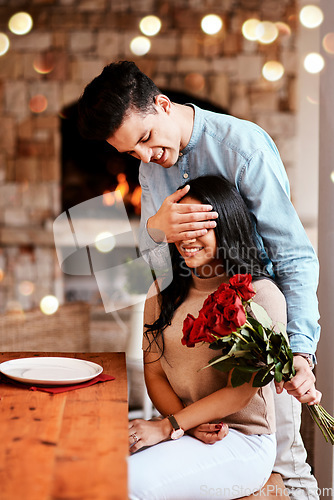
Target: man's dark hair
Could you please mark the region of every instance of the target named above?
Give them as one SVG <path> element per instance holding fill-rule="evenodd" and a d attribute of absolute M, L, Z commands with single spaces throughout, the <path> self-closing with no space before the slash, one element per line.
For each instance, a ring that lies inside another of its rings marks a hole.
<path fill-rule="evenodd" d="M 103 69 L 102 73 L 88 84 L 78 102 L 78 126 L 80 134 L 86 139 L 105 140 L 112 136 L 121 125 L 128 111 L 132 109 L 136 110 L 144 115 L 148 113 L 155 112 L 154 106 L 155 98 L 161 92 L 151 79 L 141 71 L 139 69 L 134 62 L 124 61 L 112 63 Z"/>

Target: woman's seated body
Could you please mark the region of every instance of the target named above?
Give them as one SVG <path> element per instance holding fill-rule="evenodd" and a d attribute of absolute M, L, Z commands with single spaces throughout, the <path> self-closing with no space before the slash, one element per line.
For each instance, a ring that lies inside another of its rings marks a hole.
<path fill-rule="evenodd" d="M 189 312 L 196 318 L 207 296 L 235 274 L 252 274 L 255 293 L 253 300 L 264 307 L 274 323 L 286 323 L 286 303 L 283 295 L 268 275 L 259 255 L 253 233 L 253 224 L 242 198 L 234 186 L 221 176 L 206 176 L 189 181 L 190 190 L 180 203 L 209 204 L 219 214 L 216 227 L 200 237 L 170 245 L 173 268 L 173 282 L 166 288 L 160 287 L 160 293 L 156 293 L 158 283 L 151 287 L 146 301 L 144 319 L 145 329 L 143 343 L 145 380 L 150 398 L 163 418 L 151 421 L 139 419 L 129 422 L 129 439 L 131 455 L 129 459 L 129 493 L 131 499 L 154 499 L 191 500 L 207 498 L 232 499 L 244 496 L 260 489 L 271 475 L 276 453 L 274 400 L 271 387 L 255 388 L 249 383 L 233 388 L 230 382 L 231 372 L 225 373 L 211 367 L 201 370 L 216 353 L 205 343 L 189 348 L 181 343 L 183 323 Z M 180 439 L 170 440 L 174 424 L 186 432 Z"/>

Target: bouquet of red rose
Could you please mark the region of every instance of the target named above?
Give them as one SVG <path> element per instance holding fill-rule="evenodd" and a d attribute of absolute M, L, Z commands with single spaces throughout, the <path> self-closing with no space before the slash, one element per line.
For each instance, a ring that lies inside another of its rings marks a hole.
<path fill-rule="evenodd" d="M 252 278 L 250 274 L 238 274 L 229 279 L 229 283 L 223 283 L 205 300 L 197 318 L 189 314 L 184 321 L 182 344 L 191 347 L 200 342 L 207 342 L 212 350 L 221 350 L 221 354 L 211 359 L 205 368 L 212 366 L 217 369 L 226 372 L 233 370 L 230 383 L 235 387 L 251 381 L 254 387 L 261 387 L 268 384 L 272 379 L 278 382 L 290 380 L 295 374 L 293 363 L 293 357 L 285 327 L 282 323 L 274 324 L 263 308 L 252 300 L 255 293 L 252 283 Z M 334 418 L 319 404 L 307 405 L 314 420 L 322 432 L 326 440 L 334 444 Z"/>

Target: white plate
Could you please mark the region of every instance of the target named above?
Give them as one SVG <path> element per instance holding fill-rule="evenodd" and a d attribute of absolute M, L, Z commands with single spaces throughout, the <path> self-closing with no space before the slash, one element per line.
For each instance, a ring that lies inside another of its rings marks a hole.
<path fill-rule="evenodd" d="M 0 372 L 14 380 L 26 383 L 30 383 L 44 385 L 65 385 L 84 382 L 93 378 L 102 373 L 103 369 L 100 365 L 89 361 L 74 358 L 58 357 L 34 357 L 30 358 L 21 358 L 7 361 L 0 364 Z"/>

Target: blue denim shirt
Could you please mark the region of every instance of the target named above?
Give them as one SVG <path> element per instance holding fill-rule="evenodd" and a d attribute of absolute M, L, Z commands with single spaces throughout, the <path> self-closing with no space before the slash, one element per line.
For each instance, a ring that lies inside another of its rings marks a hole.
<path fill-rule="evenodd" d="M 142 189 L 142 208 L 140 238 L 141 250 L 150 249 L 150 254 L 157 262 L 162 259 L 168 249 L 166 244 L 156 244 L 147 233 L 146 226 L 147 220 L 158 211 L 164 199 L 188 180 L 207 174 L 222 175 L 234 183 L 245 201 L 253 217 L 255 224 L 260 248 L 266 248 L 268 257 L 268 269 L 286 297 L 288 313 L 288 324 L 287 328 L 293 352 L 300 352 L 314 354 L 320 334 L 317 294 L 319 267 L 315 252 L 309 241 L 297 214 L 290 200 L 289 182 L 277 148 L 270 136 L 256 124 L 230 116 L 206 111 L 192 105 L 195 111 L 194 125 L 191 138 L 182 155 L 174 166 L 166 169 L 154 163 L 140 165 L 139 178 Z"/>

